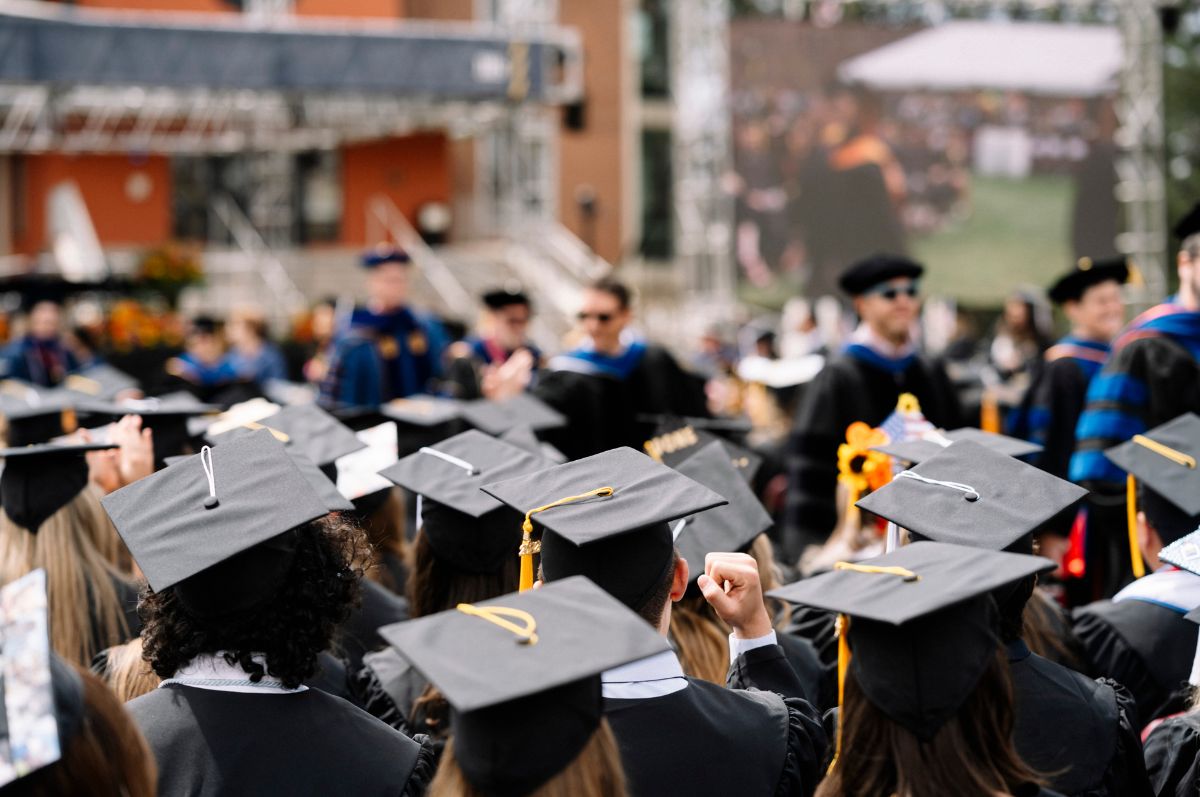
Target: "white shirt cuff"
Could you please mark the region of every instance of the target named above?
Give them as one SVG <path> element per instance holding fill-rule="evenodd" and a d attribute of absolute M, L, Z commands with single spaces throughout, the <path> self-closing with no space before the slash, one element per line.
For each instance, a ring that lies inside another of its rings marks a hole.
<path fill-rule="evenodd" d="M 736 661 L 737 657 L 754 649 L 777 644 L 777 633 L 773 630 L 767 634 L 759 637 L 748 639 L 737 638 L 733 633 L 729 634 L 729 647 L 730 661 L 731 665 Z"/>

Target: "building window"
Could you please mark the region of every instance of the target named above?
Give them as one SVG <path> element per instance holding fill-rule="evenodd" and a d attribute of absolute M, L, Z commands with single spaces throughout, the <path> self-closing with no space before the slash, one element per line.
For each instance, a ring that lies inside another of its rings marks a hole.
<path fill-rule="evenodd" d="M 670 75 L 669 68 L 670 50 L 668 20 L 669 16 L 669 0 L 641 0 L 635 23 L 635 40 L 639 58 L 641 89 L 642 96 L 649 98 L 668 98 L 670 89 L 669 81 Z"/>
<path fill-rule="evenodd" d="M 642 236 L 639 251 L 645 258 L 667 260 L 673 256 L 673 183 L 671 134 L 669 130 L 647 129 L 642 131 L 641 145 L 641 193 L 642 197 L 641 216 Z"/>
<path fill-rule="evenodd" d="M 296 217 L 298 225 L 298 239 L 301 244 L 332 242 L 339 240 L 343 203 L 339 152 L 335 150 L 301 152 L 296 158 Z"/>

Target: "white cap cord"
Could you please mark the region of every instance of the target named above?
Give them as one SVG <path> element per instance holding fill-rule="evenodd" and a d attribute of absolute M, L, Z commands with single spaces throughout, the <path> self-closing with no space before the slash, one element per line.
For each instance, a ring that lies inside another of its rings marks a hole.
<path fill-rule="evenodd" d="M 204 504 L 204 508 L 209 509 L 216 507 L 219 502 L 217 498 L 215 483 L 215 471 L 212 459 L 212 450 L 209 445 L 204 445 L 200 452 L 200 459 L 208 483 L 209 495 Z"/>
<path fill-rule="evenodd" d="M 906 470 L 898 474 L 896 478 L 910 478 L 927 484 L 946 487 L 965 493 L 966 500 L 973 502 L 979 500 L 981 496 L 976 489 L 969 485 L 956 482 L 939 480 L 923 476 L 910 470 Z"/>
<path fill-rule="evenodd" d="M 479 475 L 480 470 L 468 462 L 441 451 L 428 447 L 423 447 L 419 449 L 419 453 L 431 455 L 443 460 L 464 470 L 471 476 Z"/>

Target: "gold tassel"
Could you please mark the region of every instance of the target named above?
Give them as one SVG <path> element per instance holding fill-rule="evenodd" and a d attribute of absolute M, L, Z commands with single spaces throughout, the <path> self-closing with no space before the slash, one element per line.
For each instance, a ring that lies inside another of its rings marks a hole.
<path fill-rule="evenodd" d="M 842 743 L 842 730 L 844 723 L 844 698 L 845 680 L 851 656 L 847 638 L 850 619 L 848 615 L 840 614 L 836 622 L 836 630 L 838 637 L 838 664 L 837 675 L 838 697 L 838 713 L 834 756 L 827 771 L 827 775 L 832 772 L 840 758 Z"/>
<path fill-rule="evenodd" d="M 1131 472 L 1127 477 L 1127 527 L 1133 573 L 1136 579 L 1145 576 L 1145 566 L 1138 542 L 1137 527 L 1137 498 L 1136 479 Z"/>
<path fill-rule="evenodd" d="M 614 494 L 614 488 L 610 486 L 605 486 L 577 495 L 566 497 L 540 507 L 530 510 L 526 513 L 522 526 L 523 538 L 519 550 L 520 562 L 519 591 L 523 592 L 532 588 L 534 580 L 533 555 L 540 553 L 540 543 L 532 540 L 533 525 L 532 520 L 533 515 L 553 508 L 577 501 L 593 497 L 606 497 Z"/>

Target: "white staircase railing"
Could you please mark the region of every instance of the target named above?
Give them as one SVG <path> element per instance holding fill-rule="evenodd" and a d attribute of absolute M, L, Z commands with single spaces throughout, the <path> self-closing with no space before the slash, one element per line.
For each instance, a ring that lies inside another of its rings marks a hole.
<path fill-rule="evenodd" d="M 210 218 L 218 222 L 244 257 L 238 261 L 240 267 L 232 270 L 245 274 L 257 274 L 269 294 L 270 315 L 278 322 L 285 322 L 291 314 L 304 308 L 308 302 L 303 292 L 298 288 L 282 262 L 271 249 L 258 231 L 231 197 L 225 194 L 215 194 L 210 201 Z"/>
<path fill-rule="evenodd" d="M 382 194 L 376 194 L 367 202 L 367 234 L 370 241 L 395 243 L 405 251 L 447 308 L 458 311 L 475 307 L 476 298 L 463 287 L 450 268 L 424 240 L 390 198 Z"/>

